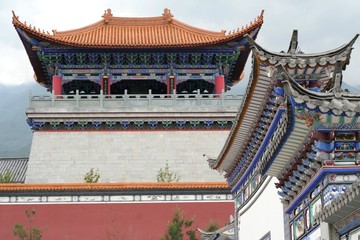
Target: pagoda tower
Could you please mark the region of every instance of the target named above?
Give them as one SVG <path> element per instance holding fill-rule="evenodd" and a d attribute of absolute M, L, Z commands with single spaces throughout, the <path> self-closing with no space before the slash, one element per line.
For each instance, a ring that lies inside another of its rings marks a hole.
<path fill-rule="evenodd" d="M 241 79 L 246 60 L 251 51 L 243 36 L 247 33 L 255 39 L 263 21 L 263 13 L 246 27 L 228 33 L 224 31 L 216 32 L 205 30 L 190 26 L 175 19 L 167 8 L 160 17 L 134 18 L 114 17 L 109 8 L 104 13 L 101 20 L 93 24 L 75 30 L 46 32 L 24 23 L 14 14 L 13 23 L 29 57 L 35 73 L 37 82 L 53 93 L 51 97 L 32 96 L 26 113 L 28 122 L 34 132 L 26 179 L 26 183 L 75 182 L 82 181 L 83 175 L 91 168 L 98 169 L 104 182 L 155 181 L 158 170 L 167 164 L 180 175 L 182 181 L 221 181 L 218 175 L 206 167 L 206 158 L 204 152 L 214 157 L 218 154 L 228 134 L 235 117 L 241 97 L 222 94 Z"/>
<path fill-rule="evenodd" d="M 298 49 L 298 34 L 295 29 L 287 52 L 270 52 L 259 45 L 248 35 L 247 39 L 253 50 L 252 76 L 231 132 L 222 150 L 217 159 L 209 159 L 209 163 L 212 168 L 223 172 L 235 199 L 235 228 L 238 239 L 284 239 L 289 240 L 310 239 L 344 240 L 357 239 L 360 235 L 359 211 L 360 207 L 360 168 L 359 164 L 360 156 L 360 125 L 359 121 L 360 105 L 360 93 L 351 93 L 342 87 L 342 72 L 350 62 L 350 55 L 357 35 L 347 44 L 327 52 L 315 54 L 306 54 Z M 251 229 L 255 224 L 257 229 L 256 234 Z M 275 190 L 275 185 L 278 190 L 278 196 Z M 283 228 L 285 233 L 278 231 Z"/>

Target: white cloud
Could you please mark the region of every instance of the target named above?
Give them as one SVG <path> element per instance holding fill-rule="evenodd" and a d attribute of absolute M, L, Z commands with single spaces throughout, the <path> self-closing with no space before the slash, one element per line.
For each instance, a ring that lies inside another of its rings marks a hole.
<path fill-rule="evenodd" d="M 264 8 L 265 12 L 264 23 L 257 40 L 265 48 L 272 51 L 287 50 L 291 34 L 293 29 L 299 29 L 299 45 L 306 53 L 327 51 L 338 47 L 350 41 L 360 29 L 360 23 L 358 19 L 358 11 L 360 7 L 360 1 L 354 0 L 340 1 L 336 0 L 300 1 L 278 0 L 256 1 L 222 0 L 199 0 L 195 1 L 189 0 L 180 1 L 158 0 L 119 1 L 111 0 L 102 1 L 94 0 L 65 0 L 61 1 L 35 0 L 30 1 L 12 0 L 1 0 L 0 5 L 0 20 L 1 24 L 0 39 L 0 83 L 7 84 L 18 84 L 33 81 L 32 69 L 19 38 L 11 23 L 12 9 L 20 16 L 20 20 L 49 32 L 53 29 L 66 30 L 77 28 L 99 21 L 105 9 L 110 8 L 115 16 L 139 17 L 148 16 L 160 16 L 165 7 L 169 8 L 174 16 L 179 20 L 198 27 L 218 31 L 222 29 L 231 30 L 251 22 Z M 358 74 L 357 69 L 360 64 L 360 48 L 359 39 L 352 54 L 351 62 L 344 74 L 344 80 L 351 84 L 357 84 Z M 11 82 L 7 79 L 12 75 Z"/>

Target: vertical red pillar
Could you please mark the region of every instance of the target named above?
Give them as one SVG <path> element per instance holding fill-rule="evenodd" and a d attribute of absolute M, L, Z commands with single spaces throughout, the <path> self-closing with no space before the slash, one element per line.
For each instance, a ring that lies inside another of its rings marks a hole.
<path fill-rule="evenodd" d="M 224 75 L 217 75 L 215 78 L 215 94 L 221 94 L 225 88 L 225 84 Z"/>
<path fill-rule="evenodd" d="M 111 93 L 111 87 L 110 89 L 111 84 L 110 77 L 108 76 L 103 76 L 100 82 L 101 88 L 102 91 L 103 89 L 103 94 L 108 95 L 112 94 Z"/>
<path fill-rule="evenodd" d="M 167 80 L 167 94 L 172 94 L 176 91 L 173 90 L 176 90 L 176 80 L 175 76 L 169 76 Z"/>
<path fill-rule="evenodd" d="M 55 95 L 62 95 L 62 80 L 61 76 L 55 75 L 54 75 L 52 79 L 52 90 L 53 90 Z"/>

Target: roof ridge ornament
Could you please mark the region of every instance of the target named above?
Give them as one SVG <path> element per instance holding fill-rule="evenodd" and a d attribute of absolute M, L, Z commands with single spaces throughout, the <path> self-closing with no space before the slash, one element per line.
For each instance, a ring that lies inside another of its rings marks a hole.
<path fill-rule="evenodd" d="M 104 19 L 105 23 L 108 23 L 110 19 L 111 17 L 112 19 L 113 13 L 112 15 L 111 10 L 109 7 L 108 9 L 104 11 L 104 15 L 102 16 Z"/>
<path fill-rule="evenodd" d="M 289 47 L 288 52 L 288 53 L 295 54 L 296 52 L 296 50 L 298 46 L 298 30 L 293 30 L 293 31 Z"/>
<path fill-rule="evenodd" d="M 172 19 L 174 16 L 171 14 L 170 9 L 166 8 L 165 7 L 163 14 L 162 13 L 163 18 L 167 23 L 171 23 Z"/>
<path fill-rule="evenodd" d="M 334 76 L 333 74 L 334 85 L 333 92 L 334 92 L 336 97 L 341 97 L 340 91 L 341 93 L 342 77 L 342 61 L 338 61 L 335 63 Z"/>
<path fill-rule="evenodd" d="M 15 21 L 19 21 L 19 16 L 15 14 L 14 10 L 12 10 L 13 18 L 12 16 L 13 22 Z"/>

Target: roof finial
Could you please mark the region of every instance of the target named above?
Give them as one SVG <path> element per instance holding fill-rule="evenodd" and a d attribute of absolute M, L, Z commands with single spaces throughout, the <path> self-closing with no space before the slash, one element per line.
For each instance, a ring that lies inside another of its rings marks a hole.
<path fill-rule="evenodd" d="M 164 12 L 162 15 L 164 20 L 168 22 L 169 24 L 172 20 L 173 15 L 171 14 L 169 9 L 167 7 L 166 9 L 165 7 Z"/>
<path fill-rule="evenodd" d="M 19 21 L 19 15 L 18 17 L 12 9 L 13 19 L 13 21 L 16 21 L 14 20 Z"/>
<path fill-rule="evenodd" d="M 110 18 L 114 15 L 111 13 L 111 9 L 109 7 L 108 9 L 104 11 L 104 15 L 101 17 L 103 17 L 105 22 L 108 23 Z"/>
<path fill-rule="evenodd" d="M 262 19 L 264 15 L 264 10 L 262 10 L 260 16 L 258 17 Z"/>
<path fill-rule="evenodd" d="M 298 30 L 293 30 L 293 32 L 290 43 L 288 51 L 288 53 L 294 54 L 295 53 L 298 46 Z"/>
<path fill-rule="evenodd" d="M 335 64 L 335 67 L 333 77 L 334 85 L 333 92 L 338 93 L 342 92 L 341 91 L 342 79 L 342 63 L 341 61 L 337 61 Z"/>

